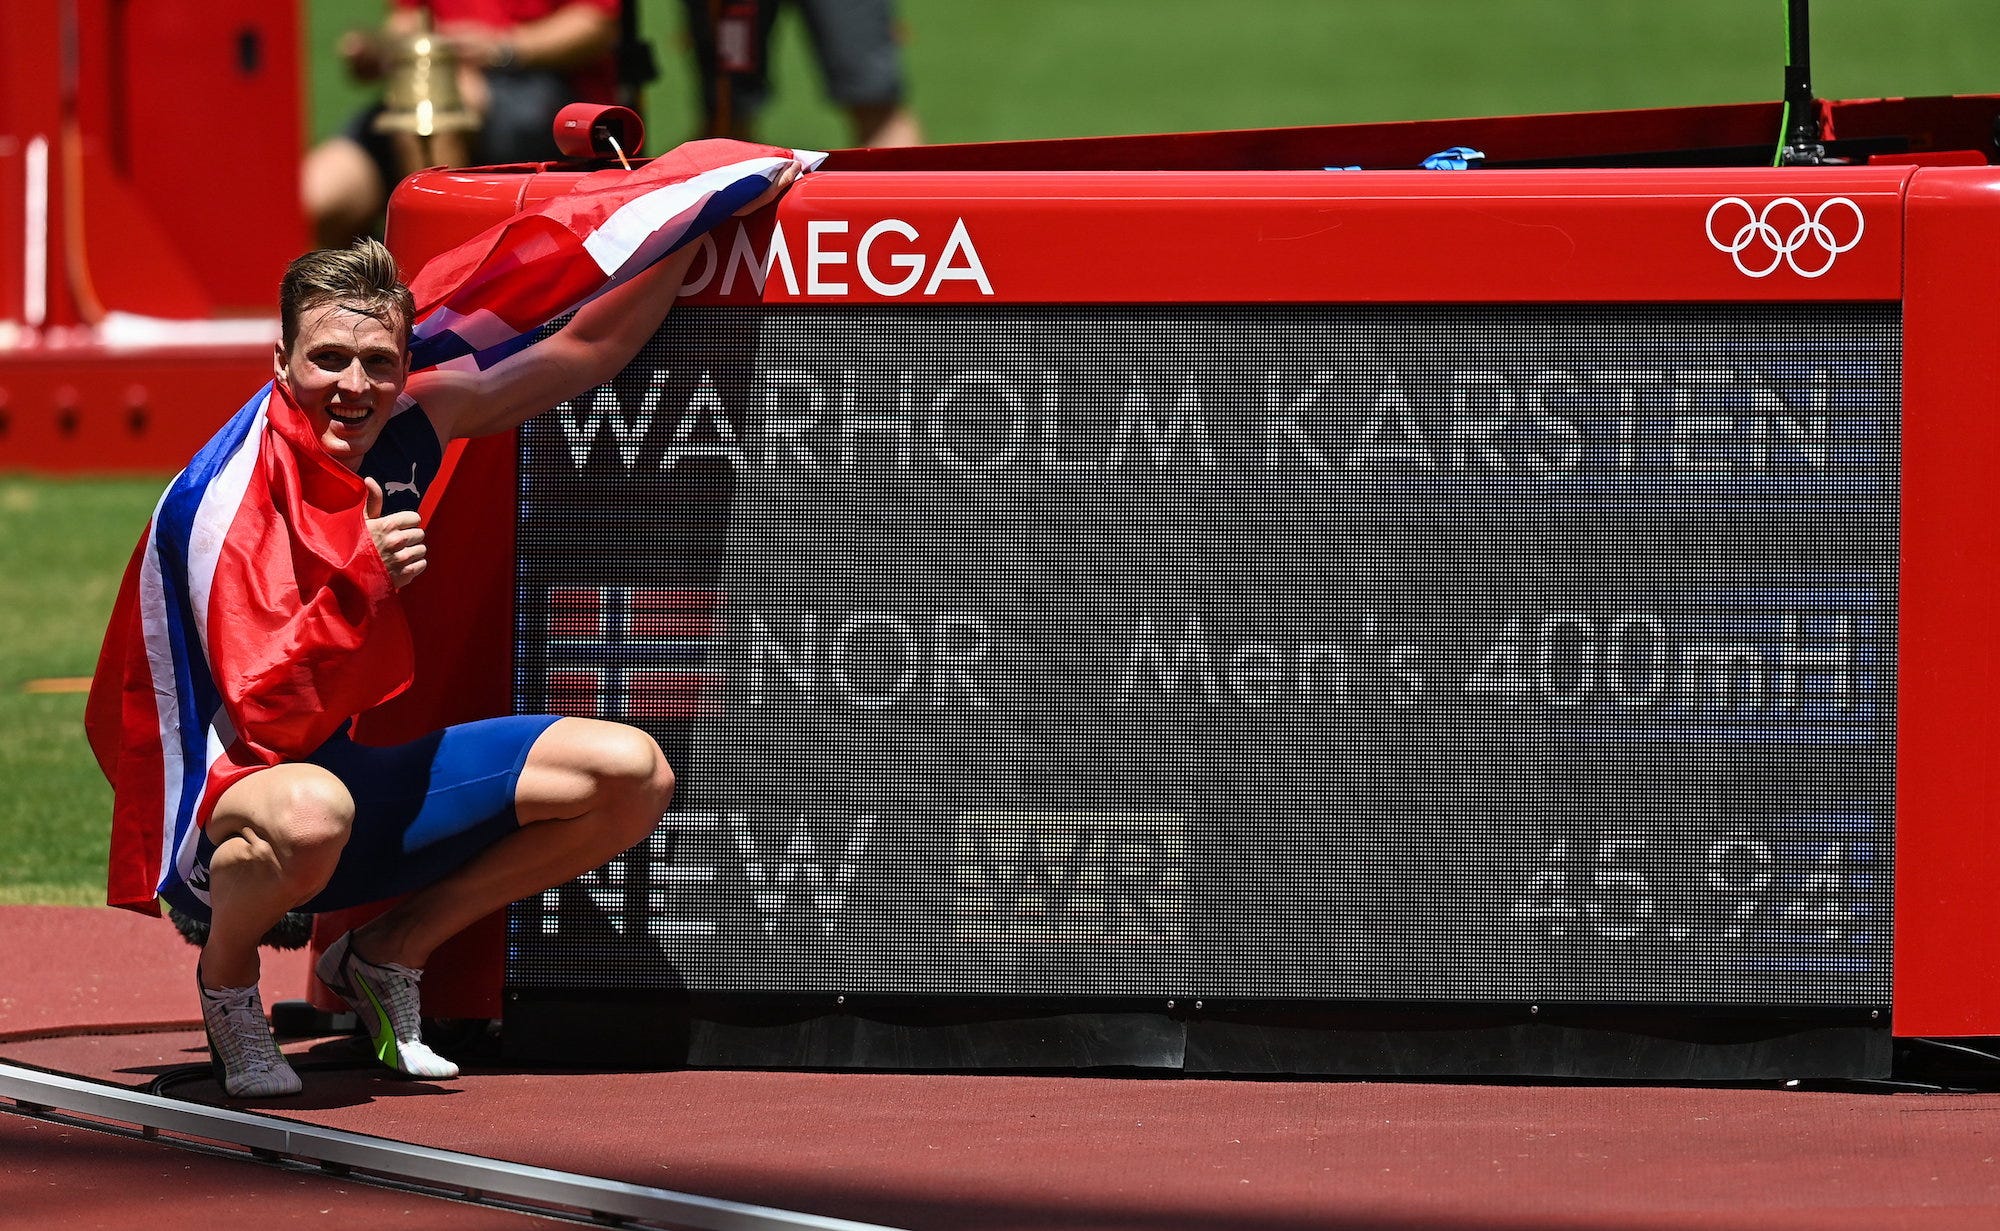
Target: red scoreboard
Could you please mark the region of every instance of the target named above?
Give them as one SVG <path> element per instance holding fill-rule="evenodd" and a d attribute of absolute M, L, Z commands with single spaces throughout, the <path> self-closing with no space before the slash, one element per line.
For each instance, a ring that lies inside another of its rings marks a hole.
<path fill-rule="evenodd" d="M 1991 99 L 1829 106 L 1837 166 L 1746 166 L 1773 108 L 1466 121 L 1451 136 L 1489 155 L 1468 172 L 1408 169 L 1442 124 L 838 154 L 770 211 L 703 239 L 682 305 L 619 379 L 460 459 L 432 529 L 458 580 L 420 599 L 419 632 L 453 654 L 383 728 L 511 707 L 632 721 L 662 742 L 684 789 L 653 838 L 594 874 L 514 908 L 503 941 L 508 1036 L 522 1047 L 578 1033 L 640 1061 L 781 1064 L 1161 1064 L 1192 1069 L 1732 1075 L 1886 1072 L 1893 1035 L 2000 1034 L 1991 949 L 1989 573 L 1996 549 L 1981 493 L 1996 450 L 1989 382 L 1999 324 Z M 398 193 L 390 239 L 411 262 L 564 185 L 568 171 L 427 174 Z"/>

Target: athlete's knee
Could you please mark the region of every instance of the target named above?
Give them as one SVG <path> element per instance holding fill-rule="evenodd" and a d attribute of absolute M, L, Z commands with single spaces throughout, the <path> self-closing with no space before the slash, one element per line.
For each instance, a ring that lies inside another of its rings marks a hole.
<path fill-rule="evenodd" d="M 642 839 L 653 830 L 671 800 L 675 777 L 656 741 L 644 732 L 623 724 L 601 723 L 591 729 L 591 762 L 600 803 L 608 804 L 627 846 Z"/>
<path fill-rule="evenodd" d="M 559 754 L 573 768 L 589 776 L 600 789 L 624 794 L 647 790 L 663 781 L 670 789 L 672 775 L 656 742 L 642 730 L 620 723 L 597 720 L 565 719 L 563 725 L 576 724 L 568 730 L 561 731 L 563 738 Z"/>
<path fill-rule="evenodd" d="M 627 726 L 616 726 L 614 730 L 612 760 L 615 766 L 614 777 L 631 794 L 644 798 L 655 819 L 664 811 L 671 799 L 675 782 L 673 772 L 657 742 L 643 731 Z"/>
<path fill-rule="evenodd" d="M 311 896 L 331 878 L 352 829 L 355 805 L 345 786 L 329 772 L 312 765 L 290 764 L 263 771 L 237 782 L 223 794 L 207 830 L 217 846 L 210 866 L 226 882 L 245 877 L 278 884 L 299 901 Z"/>
<path fill-rule="evenodd" d="M 345 843 L 354 821 L 355 807 L 352 797 L 343 784 L 327 773 L 294 777 L 278 795 L 275 803 L 284 828 L 294 844 L 316 848 L 330 845 L 337 848 Z"/>
<path fill-rule="evenodd" d="M 639 755 L 645 763 L 644 789 L 652 801 L 655 818 L 664 813 L 671 802 L 676 784 L 675 775 L 658 743 L 642 732 L 636 732 L 644 745 Z"/>
<path fill-rule="evenodd" d="M 272 847 L 284 882 L 303 891 L 316 892 L 331 876 L 351 832 L 355 814 L 353 799 L 340 782 L 326 774 L 294 774 L 266 800 L 266 815 L 258 829 Z"/>
<path fill-rule="evenodd" d="M 253 822 L 242 825 L 218 844 L 210 864 L 220 882 L 234 882 L 239 875 L 250 874 L 284 888 L 293 899 L 303 901 L 324 887 L 336 869 L 348 830 L 330 822 L 322 807 L 285 812 L 264 823 Z"/>
<path fill-rule="evenodd" d="M 601 720 L 566 717 L 548 729 L 533 747 L 515 792 L 517 814 L 523 822 L 590 817 L 590 825 L 604 831 L 606 844 L 622 849 L 644 838 L 656 826 L 672 797 L 675 777 L 657 743 L 641 729 Z"/>

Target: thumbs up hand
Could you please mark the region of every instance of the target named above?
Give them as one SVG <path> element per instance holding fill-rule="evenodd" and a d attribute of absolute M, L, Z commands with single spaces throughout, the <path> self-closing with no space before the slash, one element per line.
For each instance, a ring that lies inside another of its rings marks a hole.
<path fill-rule="evenodd" d="M 415 510 L 383 515 L 384 493 L 375 479 L 367 478 L 365 482 L 367 489 L 365 511 L 367 529 L 396 589 L 400 590 L 426 568 L 426 546 L 420 516 Z"/>

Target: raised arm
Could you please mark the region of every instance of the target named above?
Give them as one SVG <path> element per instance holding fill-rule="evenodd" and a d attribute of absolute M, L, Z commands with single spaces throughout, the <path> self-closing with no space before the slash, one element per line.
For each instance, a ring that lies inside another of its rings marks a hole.
<path fill-rule="evenodd" d="M 443 440 L 509 431 L 528 419 L 610 380 L 636 357 L 674 303 L 695 253 L 692 244 L 581 308 L 560 332 L 484 372 L 433 370 L 411 376 L 408 391 L 424 407 Z M 737 214 L 746 216 L 775 200 L 796 176 L 791 170 Z"/>
<path fill-rule="evenodd" d="M 612 378 L 634 357 L 652 335 L 677 296 L 692 256 L 692 245 L 580 309 L 560 332 L 485 372 L 433 371 L 412 375 L 407 391 L 426 409 L 442 440 L 501 433 Z"/>

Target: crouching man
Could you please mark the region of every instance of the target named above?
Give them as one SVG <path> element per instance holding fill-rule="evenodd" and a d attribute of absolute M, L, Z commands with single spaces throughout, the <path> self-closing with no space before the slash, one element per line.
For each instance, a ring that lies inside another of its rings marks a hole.
<path fill-rule="evenodd" d="M 428 559 L 418 507 L 452 439 L 503 432 L 610 379 L 633 359 L 675 300 L 694 248 L 687 244 L 585 302 L 561 331 L 490 364 L 443 364 L 412 373 L 413 298 L 385 247 L 368 240 L 299 257 L 283 276 L 274 381 L 241 410 L 167 491 L 127 574 L 93 686 L 86 726 L 115 792 L 111 901 L 156 912 L 159 898 L 210 926 L 197 966 L 201 1010 L 218 1078 L 231 1097 L 296 1094 L 302 1083 L 274 1043 L 259 996 L 259 941 L 289 911 L 323 912 L 409 895 L 377 918 L 336 940 L 318 961 L 318 977 L 352 1005 L 384 1065 L 417 1078 L 451 1078 L 459 1071 L 420 1038 L 419 979 L 435 948 L 467 925 L 510 902 L 573 879 L 645 838 L 667 809 L 675 778 L 654 740 L 634 727 L 578 717 L 507 716 L 450 727 L 399 747 L 367 747 L 348 738 L 351 717 L 405 688 L 415 667 L 396 592 L 420 579 Z M 757 175 L 706 207 L 711 222 L 770 203 L 799 171 L 789 152 L 740 147 L 762 155 Z"/>

